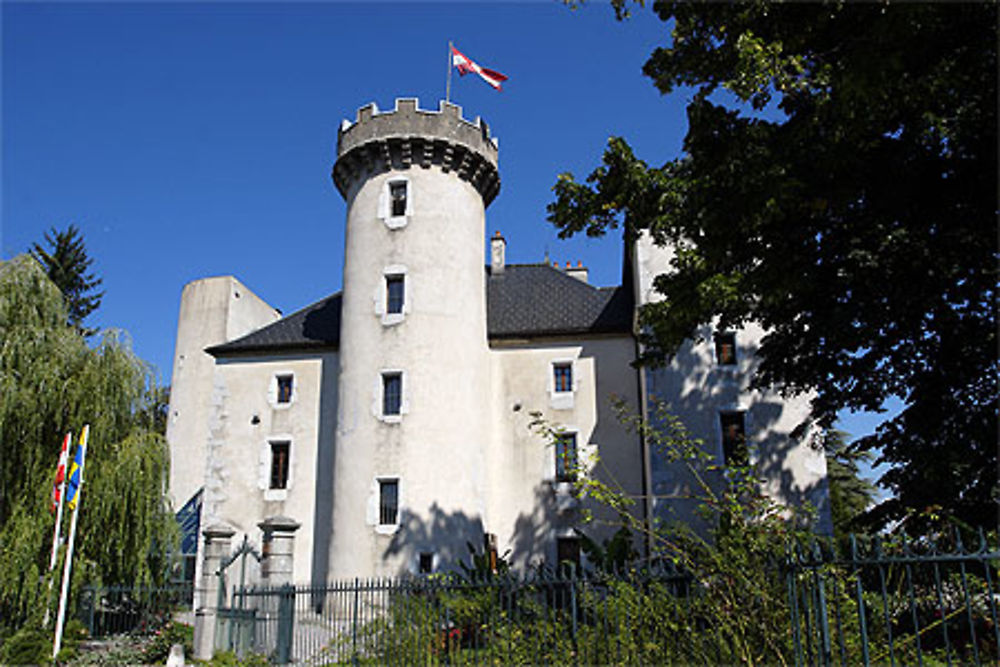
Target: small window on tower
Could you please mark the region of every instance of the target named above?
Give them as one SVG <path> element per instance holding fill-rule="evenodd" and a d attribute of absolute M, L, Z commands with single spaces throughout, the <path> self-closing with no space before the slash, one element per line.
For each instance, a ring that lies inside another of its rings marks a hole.
<path fill-rule="evenodd" d="M 420 574 L 429 574 L 433 572 L 433 562 L 434 556 L 433 552 L 419 552 L 418 569 Z"/>
<path fill-rule="evenodd" d="M 382 415 L 400 415 L 401 411 L 402 395 L 402 374 L 397 372 L 385 373 L 382 376 L 382 386 L 383 390 L 382 403 Z"/>
<path fill-rule="evenodd" d="M 391 276 L 386 276 L 386 312 L 389 314 L 398 314 L 403 312 L 404 292 L 405 284 L 403 275 L 393 275 Z"/>
<path fill-rule="evenodd" d="M 286 489 L 288 481 L 290 443 L 287 441 L 276 441 L 270 443 L 271 451 L 270 489 Z"/>
<path fill-rule="evenodd" d="M 727 465 L 738 466 L 746 466 L 749 460 L 745 431 L 745 412 L 726 412 L 720 413 L 720 423 L 722 435 L 722 442 L 724 458 Z"/>
<path fill-rule="evenodd" d="M 394 217 L 400 217 L 406 215 L 407 209 L 407 182 L 402 181 L 390 183 L 390 192 L 391 214 Z"/>
<path fill-rule="evenodd" d="M 578 570 L 580 566 L 580 540 L 575 537 L 561 537 L 557 539 L 557 559 L 558 569 L 560 573 L 567 574 Z"/>
<path fill-rule="evenodd" d="M 733 365 L 737 364 L 735 333 L 731 332 L 718 332 L 715 336 L 715 346 L 717 362 L 718 365 Z"/>
<path fill-rule="evenodd" d="M 293 375 L 279 375 L 277 378 L 277 403 L 289 403 L 291 400 L 293 388 Z"/>
<path fill-rule="evenodd" d="M 383 479 L 379 481 L 379 525 L 394 525 L 398 523 L 398 512 L 399 484 L 398 479 Z"/>
<path fill-rule="evenodd" d="M 554 385 L 554 392 L 571 392 L 573 389 L 572 363 L 553 363 Z"/>
<path fill-rule="evenodd" d="M 577 442 L 575 433 L 562 433 L 557 435 L 555 442 L 555 478 L 557 482 L 571 482 L 576 480 L 576 473 L 578 465 L 577 460 Z"/>

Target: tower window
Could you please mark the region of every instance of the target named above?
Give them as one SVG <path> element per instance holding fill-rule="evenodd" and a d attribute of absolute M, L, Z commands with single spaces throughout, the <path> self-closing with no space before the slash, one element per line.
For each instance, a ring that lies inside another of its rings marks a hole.
<path fill-rule="evenodd" d="M 404 297 L 405 289 L 404 276 L 400 275 L 386 276 L 386 312 L 389 314 L 397 314 L 402 313 L 403 309 Z"/>
<path fill-rule="evenodd" d="M 383 479 L 379 481 L 379 525 L 394 525 L 398 523 L 399 479 Z"/>
<path fill-rule="evenodd" d="M 398 217 L 406 215 L 407 209 L 407 182 L 401 181 L 399 182 L 392 182 L 389 187 L 390 191 L 391 216 Z"/>
<path fill-rule="evenodd" d="M 433 560 L 434 556 L 433 552 L 420 552 L 418 559 L 418 570 L 420 574 L 429 574 L 433 572 Z"/>
<path fill-rule="evenodd" d="M 737 364 L 735 333 L 731 332 L 718 332 L 715 336 L 715 348 L 717 365 L 733 365 Z"/>
<path fill-rule="evenodd" d="M 747 465 L 749 459 L 745 431 L 745 412 L 726 412 L 720 413 L 720 424 L 721 428 L 723 453 L 726 464 L 737 466 Z"/>
<path fill-rule="evenodd" d="M 271 455 L 270 482 L 269 489 L 287 489 L 289 467 L 289 457 L 290 443 L 287 441 L 275 441 L 270 443 Z"/>
<path fill-rule="evenodd" d="M 289 403 L 291 400 L 293 388 L 293 375 L 279 375 L 277 378 L 277 403 Z"/>
<path fill-rule="evenodd" d="M 578 570 L 580 563 L 580 540 L 575 537 L 559 537 L 556 546 L 558 568 L 561 574 Z"/>
<path fill-rule="evenodd" d="M 553 366 L 554 392 L 571 392 L 573 388 L 573 384 L 572 363 L 555 363 Z"/>
<path fill-rule="evenodd" d="M 398 372 L 382 374 L 382 415 L 400 415 L 401 411 L 402 395 L 402 374 Z"/>
<path fill-rule="evenodd" d="M 557 482 L 570 482 L 575 481 L 576 477 L 577 463 L 577 445 L 575 433 L 561 433 L 556 437 L 555 444 L 555 478 Z"/>

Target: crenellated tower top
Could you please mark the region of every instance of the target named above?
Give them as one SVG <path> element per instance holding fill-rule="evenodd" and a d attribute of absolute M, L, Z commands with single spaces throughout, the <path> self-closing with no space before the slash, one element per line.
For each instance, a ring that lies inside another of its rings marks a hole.
<path fill-rule="evenodd" d="M 406 170 L 415 165 L 424 168 L 435 168 L 454 173 L 474 186 L 487 207 L 499 193 L 500 181 L 497 165 L 498 147 L 496 139 L 490 136 L 487 124 L 478 117 L 474 123 L 462 118 L 459 106 L 442 101 L 438 111 L 419 110 L 417 99 L 397 99 L 394 111 L 380 112 L 374 103 L 361 107 L 354 122 L 344 120 L 338 133 L 338 157 L 332 172 L 333 181 L 341 195 L 347 198 L 352 185 L 359 180 L 388 170 Z"/>

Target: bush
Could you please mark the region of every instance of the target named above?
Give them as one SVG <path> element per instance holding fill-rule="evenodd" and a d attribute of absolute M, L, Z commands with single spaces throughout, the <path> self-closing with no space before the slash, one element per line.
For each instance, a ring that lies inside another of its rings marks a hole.
<path fill-rule="evenodd" d="M 30 665 L 47 664 L 51 662 L 52 648 L 52 636 L 38 627 L 24 627 L 17 631 L 5 641 L 0 649 L 0 663 L 14 665 Z"/>

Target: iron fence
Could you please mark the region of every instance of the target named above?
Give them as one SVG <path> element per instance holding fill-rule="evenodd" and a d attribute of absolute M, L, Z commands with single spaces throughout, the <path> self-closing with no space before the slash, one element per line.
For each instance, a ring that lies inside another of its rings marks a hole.
<path fill-rule="evenodd" d="M 1000 643 L 996 580 L 1000 552 L 980 530 L 972 548 L 968 548 L 957 531 L 939 540 L 881 539 L 860 540 L 852 536 L 843 556 L 821 542 L 790 549 L 786 572 L 796 664 L 848 665 L 861 664 L 998 664 Z"/>
<path fill-rule="evenodd" d="M 125 633 L 142 633 L 155 631 L 169 621 L 179 609 L 189 608 L 193 587 L 189 583 L 159 587 L 113 586 L 85 586 L 78 597 L 77 616 L 86 626 L 91 637 L 98 638 Z"/>

